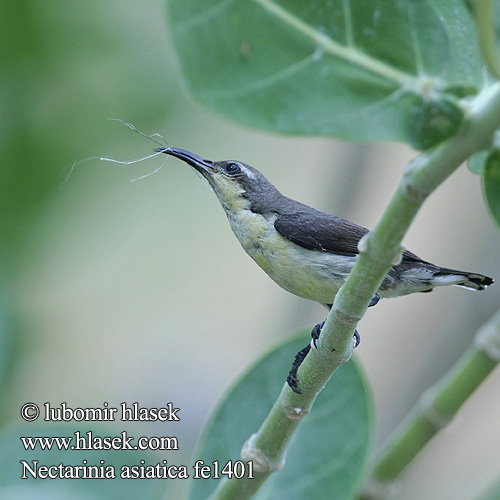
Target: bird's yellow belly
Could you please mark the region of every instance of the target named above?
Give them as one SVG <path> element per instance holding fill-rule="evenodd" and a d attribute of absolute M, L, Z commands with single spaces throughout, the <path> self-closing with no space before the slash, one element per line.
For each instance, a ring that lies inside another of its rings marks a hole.
<path fill-rule="evenodd" d="M 274 219 L 267 219 L 262 216 L 249 211 L 245 211 L 236 218 L 230 220 L 233 231 L 245 250 L 260 267 L 280 286 L 286 290 L 301 297 L 327 304 L 332 303 L 335 296 L 354 264 L 356 258 L 341 257 L 331 253 L 306 249 L 281 236 L 274 228 Z"/>

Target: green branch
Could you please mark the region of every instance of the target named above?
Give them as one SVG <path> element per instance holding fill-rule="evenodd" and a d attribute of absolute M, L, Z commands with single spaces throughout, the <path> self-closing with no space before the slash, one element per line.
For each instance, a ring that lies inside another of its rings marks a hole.
<path fill-rule="evenodd" d="M 362 499 L 367 500 L 386 498 L 386 492 L 392 489 L 392 483 L 417 454 L 429 441 L 433 436 L 450 422 L 463 404 L 497 365 L 500 361 L 500 311 L 478 331 L 474 345 L 455 364 L 445 377 L 434 386 L 424 393 L 419 403 L 396 432 L 384 451 L 379 458 L 370 479 L 367 483 Z"/>
<path fill-rule="evenodd" d="M 471 102 L 467 118 L 457 135 L 429 152 L 421 154 L 407 165 L 402 181 L 376 227 L 360 243 L 360 255 L 348 279 L 335 298 L 332 309 L 322 330 L 317 349 L 312 349 L 298 370 L 299 387 L 303 394 L 296 394 L 285 384 L 270 413 L 256 434 L 250 437 L 242 451 L 242 459 L 254 461 L 255 479 L 232 479 L 221 481 L 209 500 L 249 499 L 269 474 L 283 466 L 286 449 L 293 432 L 302 418 L 309 412 L 317 395 L 338 367 L 351 357 L 353 346 L 353 332 L 357 323 L 365 313 L 369 303 L 391 266 L 400 258 L 402 239 L 426 197 L 473 153 L 488 147 L 495 131 L 500 125 L 500 85 L 495 85 L 485 90 Z"/>
<path fill-rule="evenodd" d="M 384 451 L 379 458 L 370 479 L 367 483 L 362 499 L 367 500 L 386 498 L 386 492 L 390 490 L 393 482 L 417 454 L 431 439 L 438 432 L 449 424 L 460 408 L 470 396 L 474 392 L 500 361 L 500 311 L 477 332 L 474 345 L 458 360 L 445 377 L 434 386 L 424 393 L 419 403 L 397 430 Z"/>

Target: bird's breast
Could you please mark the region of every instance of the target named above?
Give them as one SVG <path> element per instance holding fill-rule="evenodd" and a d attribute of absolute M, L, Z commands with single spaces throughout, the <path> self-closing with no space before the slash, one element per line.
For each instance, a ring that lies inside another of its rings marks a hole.
<path fill-rule="evenodd" d="M 331 253 L 306 249 L 297 245 L 279 234 L 274 227 L 275 216 L 265 217 L 247 210 L 243 210 L 236 213 L 227 213 L 233 231 L 245 250 L 260 267 L 279 285 L 286 290 L 296 295 L 323 303 L 331 303 L 335 295 L 353 266 L 356 258 L 336 255 Z"/>

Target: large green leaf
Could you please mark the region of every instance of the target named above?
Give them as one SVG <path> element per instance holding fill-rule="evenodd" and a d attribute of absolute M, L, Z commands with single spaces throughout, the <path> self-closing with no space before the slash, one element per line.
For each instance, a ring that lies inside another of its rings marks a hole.
<path fill-rule="evenodd" d="M 487 490 L 478 500 L 498 500 L 500 497 L 500 478 L 498 478 Z"/>
<path fill-rule="evenodd" d="M 4 289 L 0 287 L 0 387 L 4 388 L 4 384 L 8 383 L 13 371 L 17 359 L 20 340 L 19 334 L 10 302 L 5 298 L 6 293 Z"/>
<path fill-rule="evenodd" d="M 484 170 L 482 174 L 483 184 L 483 190 L 489 210 L 498 227 L 500 227 L 500 150 L 495 149 L 489 156 L 485 164 Z"/>
<path fill-rule="evenodd" d="M 492 217 L 500 229 L 500 148 L 497 146 L 500 142 L 500 135 L 497 131 L 495 142 L 496 146 L 489 151 L 480 151 L 469 158 L 468 165 L 470 170 L 476 174 L 481 175 L 482 179 L 483 191 L 486 203 Z"/>
<path fill-rule="evenodd" d="M 481 83 L 481 64 L 476 42 L 476 31 L 470 15 L 461 0 L 310 0 L 251 0 L 243 2 L 232 0 L 167 0 L 168 18 L 187 87 L 195 98 L 218 112 L 250 125 L 278 132 L 336 136 L 359 140 L 404 140 L 419 148 L 426 148 L 454 133 L 461 122 L 462 112 L 457 103 L 458 96 L 475 92 Z"/>
<path fill-rule="evenodd" d="M 355 363 L 351 361 L 337 370 L 317 399 L 310 413 L 299 426 L 287 454 L 285 467 L 271 475 L 258 492 L 254 498 L 258 500 L 301 500 L 309 498 L 317 500 L 328 499 L 342 500 L 352 498 L 364 475 L 372 427 L 371 401 L 363 377 Z M 241 446 L 250 435 L 257 431 L 278 395 L 295 354 L 309 341 L 310 337 L 301 337 L 285 344 L 271 352 L 255 365 L 225 396 L 213 413 L 205 428 L 194 456 L 193 462 L 201 459 L 206 465 L 218 461 L 221 468 L 230 460 L 239 461 Z M 217 479 L 192 479 L 189 500 L 205 500 L 217 485 Z"/>

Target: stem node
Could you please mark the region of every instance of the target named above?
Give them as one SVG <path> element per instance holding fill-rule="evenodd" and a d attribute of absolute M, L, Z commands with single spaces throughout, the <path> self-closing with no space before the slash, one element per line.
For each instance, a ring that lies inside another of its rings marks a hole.
<path fill-rule="evenodd" d="M 285 403 L 283 403 L 283 409 L 285 414 L 288 419 L 295 422 L 298 421 L 302 420 L 309 412 L 309 410 L 298 407 L 293 407 Z"/>
<path fill-rule="evenodd" d="M 500 362 L 500 322 L 491 322 L 484 324 L 478 331 L 475 337 L 475 341 L 474 341 L 476 348 L 482 350 L 492 360 L 496 362 Z"/>
<path fill-rule="evenodd" d="M 261 473 L 270 473 L 281 469 L 285 464 L 285 460 L 284 455 L 279 462 L 274 462 L 259 449 L 255 445 L 255 441 L 257 437 L 257 434 L 252 434 L 248 440 L 244 444 L 240 453 L 242 459 L 246 461 L 253 461 L 253 466 L 255 471 Z"/>
<path fill-rule="evenodd" d="M 451 421 L 453 417 L 442 413 L 437 409 L 434 403 L 436 396 L 436 391 L 431 388 L 424 392 L 421 396 L 419 401 L 422 415 L 426 418 L 428 423 L 434 428 L 436 432 L 446 427 Z"/>

